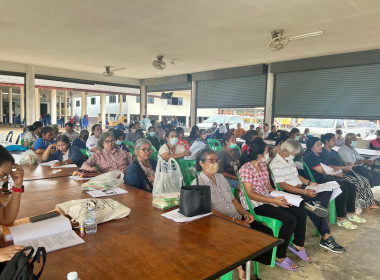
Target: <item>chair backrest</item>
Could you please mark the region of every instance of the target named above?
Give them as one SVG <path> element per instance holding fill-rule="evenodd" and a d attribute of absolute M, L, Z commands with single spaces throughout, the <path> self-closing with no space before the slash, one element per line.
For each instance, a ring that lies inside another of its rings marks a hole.
<path fill-rule="evenodd" d="M 5 141 L 12 142 L 13 135 L 14 131 L 10 131 L 7 135 Z"/>
<path fill-rule="evenodd" d="M 131 147 L 134 151 L 135 145 L 132 141 L 124 140 L 123 142 L 127 147 Z"/>
<path fill-rule="evenodd" d="M 244 186 L 241 180 L 239 173 L 237 172 L 236 174 L 239 180 L 239 181 L 241 188 L 243 191 L 245 195 L 246 200 L 250 213 L 255 216 L 257 214 L 255 214 L 253 206 L 252 206 L 250 198 L 249 198 Z"/>
<path fill-rule="evenodd" d="M 195 176 L 194 172 L 196 172 L 195 168 L 196 164 L 196 160 L 184 160 L 182 157 L 181 159 L 177 159 L 177 161 L 180 167 L 181 173 L 182 173 L 184 182 L 186 186 L 189 186 L 195 178 Z"/>
<path fill-rule="evenodd" d="M 20 134 L 19 134 L 16 140 L 15 144 L 17 145 L 19 142 L 19 141 L 23 135 L 23 133 L 22 133 Z M 21 143 L 21 145 L 22 145 L 22 144 Z"/>
<path fill-rule="evenodd" d="M 80 149 L 80 150 L 82 154 L 83 155 L 87 157 L 88 158 L 92 157 L 91 156 L 90 152 L 88 150 L 84 149 Z"/>
<path fill-rule="evenodd" d="M 153 152 L 157 152 L 157 150 L 153 144 L 151 147 L 153 151 Z"/>
<path fill-rule="evenodd" d="M 311 172 L 309 168 L 306 163 L 305 163 L 303 159 L 302 158 L 302 162 L 305 169 L 307 171 L 311 181 L 316 182 L 316 179 L 315 181 L 314 177 Z"/>
<path fill-rule="evenodd" d="M 158 158 L 158 151 L 154 152 L 153 152 L 151 156 L 151 159 L 157 160 Z"/>
<path fill-rule="evenodd" d="M 235 199 L 237 198 L 237 190 L 236 189 L 231 187 L 231 191 Z"/>
<path fill-rule="evenodd" d="M 128 151 L 130 152 L 132 156 L 135 156 L 134 148 L 132 148 L 129 146 L 127 146 Z"/>
<path fill-rule="evenodd" d="M 275 184 L 278 191 L 282 191 L 282 189 L 279 184 L 280 183 L 275 183 L 274 176 L 272 170 L 271 170 L 269 165 L 267 165 L 268 169 L 273 180 L 274 185 Z"/>
<path fill-rule="evenodd" d="M 241 157 L 242 155 L 241 148 L 238 146 L 236 146 L 236 150 L 237 148 Z"/>

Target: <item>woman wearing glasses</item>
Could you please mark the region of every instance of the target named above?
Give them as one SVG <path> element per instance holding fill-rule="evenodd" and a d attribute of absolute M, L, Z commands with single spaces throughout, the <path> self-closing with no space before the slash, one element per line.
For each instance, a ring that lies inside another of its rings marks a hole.
<path fill-rule="evenodd" d="M 143 138 L 136 141 L 135 145 L 135 149 L 136 159 L 126 168 L 124 179 L 126 184 L 149 192 L 152 192 L 155 175 L 155 171 L 157 162 L 150 158 L 153 151 L 151 142 L 148 140 Z"/>
<path fill-rule="evenodd" d="M 101 150 L 96 152 L 85 162 L 83 164 L 81 168 L 86 170 L 95 172 L 99 171 L 102 173 L 111 172 L 109 171 L 119 170 L 124 173 L 128 165 L 132 163 L 132 157 L 130 153 L 124 150 L 115 148 L 115 140 L 114 136 L 112 132 L 106 132 L 101 134 L 98 144 Z"/>

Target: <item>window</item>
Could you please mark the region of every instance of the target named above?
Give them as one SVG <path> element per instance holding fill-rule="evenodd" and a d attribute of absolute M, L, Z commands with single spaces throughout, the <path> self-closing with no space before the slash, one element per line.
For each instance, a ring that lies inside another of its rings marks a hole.
<path fill-rule="evenodd" d="M 183 98 L 181 97 L 172 97 L 172 98 L 167 100 L 167 104 L 170 105 L 178 105 L 182 106 L 183 104 Z"/>
<path fill-rule="evenodd" d="M 117 97 L 116 95 L 110 95 L 109 98 L 109 103 L 116 103 Z"/>
<path fill-rule="evenodd" d="M 154 104 L 154 98 L 152 97 L 148 97 L 148 104 Z"/>
<path fill-rule="evenodd" d="M 122 99 L 124 103 L 125 101 L 126 103 L 127 98 L 126 94 L 125 96 L 124 94 Z"/>
<path fill-rule="evenodd" d="M 96 98 L 91 98 L 91 105 L 95 105 L 96 103 Z"/>
<path fill-rule="evenodd" d="M 140 103 L 140 96 L 136 96 L 136 103 Z"/>
<path fill-rule="evenodd" d="M 76 107 L 80 107 L 80 101 L 78 101 L 80 100 L 76 101 Z"/>

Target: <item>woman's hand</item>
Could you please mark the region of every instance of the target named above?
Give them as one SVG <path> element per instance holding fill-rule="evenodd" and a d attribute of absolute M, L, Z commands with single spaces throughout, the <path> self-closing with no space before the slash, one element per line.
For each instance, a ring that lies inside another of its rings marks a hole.
<path fill-rule="evenodd" d="M 51 166 L 55 167 L 58 167 L 64 165 L 62 161 L 58 161 L 56 162 Z"/>
<path fill-rule="evenodd" d="M 188 150 L 186 150 L 183 152 L 184 156 L 190 156 L 191 154 L 192 153 Z"/>
<path fill-rule="evenodd" d="M 317 195 L 316 191 L 308 189 L 309 190 L 305 190 L 304 196 L 305 195 L 312 198 L 316 197 Z"/>
<path fill-rule="evenodd" d="M 89 171 L 96 172 L 98 172 L 98 169 L 95 167 L 91 167 Z"/>
<path fill-rule="evenodd" d="M 20 251 L 24 248 L 23 246 L 15 245 L 7 247 L 3 248 L 0 248 L 0 262 L 3 262 L 10 261 L 15 254 Z"/>
<path fill-rule="evenodd" d="M 246 212 L 243 216 L 244 220 L 248 223 L 251 224 L 254 220 L 253 214 L 252 216 L 250 213 Z"/>
<path fill-rule="evenodd" d="M 334 175 L 337 177 L 343 177 L 343 174 L 341 173 Z"/>
<path fill-rule="evenodd" d="M 20 165 L 16 164 L 12 167 L 12 171 L 10 174 L 14 183 L 14 186 L 17 188 L 21 188 L 23 184 L 24 171 L 22 167 Z"/>
<path fill-rule="evenodd" d="M 273 199 L 272 203 L 278 206 L 285 208 L 289 208 L 290 204 L 289 204 L 284 196 L 279 197 L 273 198 Z"/>
<path fill-rule="evenodd" d="M 318 186 L 319 184 L 315 182 L 310 181 L 309 185 L 312 186 Z"/>

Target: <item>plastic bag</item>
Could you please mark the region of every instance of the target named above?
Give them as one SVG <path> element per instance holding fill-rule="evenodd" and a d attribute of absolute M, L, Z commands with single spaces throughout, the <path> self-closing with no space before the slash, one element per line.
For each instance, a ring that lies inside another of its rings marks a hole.
<path fill-rule="evenodd" d="M 170 159 L 167 162 L 160 157 L 158 159 L 155 175 L 155 177 L 152 194 L 153 196 L 153 206 L 154 206 L 160 209 L 167 209 L 179 205 L 179 200 L 180 190 L 182 185 L 183 177 L 180 168 L 178 164 L 175 159 Z"/>
<path fill-rule="evenodd" d="M 28 150 L 24 152 L 20 155 L 20 161 L 19 161 L 21 165 L 33 165 L 37 163 L 38 161 L 38 159 L 34 151 L 30 150 Z"/>
<path fill-rule="evenodd" d="M 123 182 L 124 175 L 121 171 L 117 170 L 115 170 L 95 177 L 93 178 L 87 182 L 82 184 L 81 186 L 82 190 L 102 190 L 106 189 L 119 187 Z"/>
<path fill-rule="evenodd" d="M 87 204 L 89 203 L 93 205 L 95 209 L 97 217 L 97 224 L 103 223 L 112 220 L 128 216 L 131 210 L 127 207 L 116 201 L 112 199 L 98 199 L 92 198 L 90 199 L 83 199 L 67 201 L 67 202 L 56 205 L 56 208 L 60 210 L 63 214 L 70 216 L 72 223 L 82 225 L 84 225 L 87 211 Z"/>
<path fill-rule="evenodd" d="M 355 204 L 356 214 L 359 215 L 361 214 L 365 204 L 367 203 L 362 199 L 356 199 Z"/>
<path fill-rule="evenodd" d="M 189 150 L 190 150 L 191 154 L 190 156 L 186 156 L 185 155 L 184 160 L 195 160 L 198 154 L 206 148 L 206 144 L 200 141 L 194 141 Z"/>

